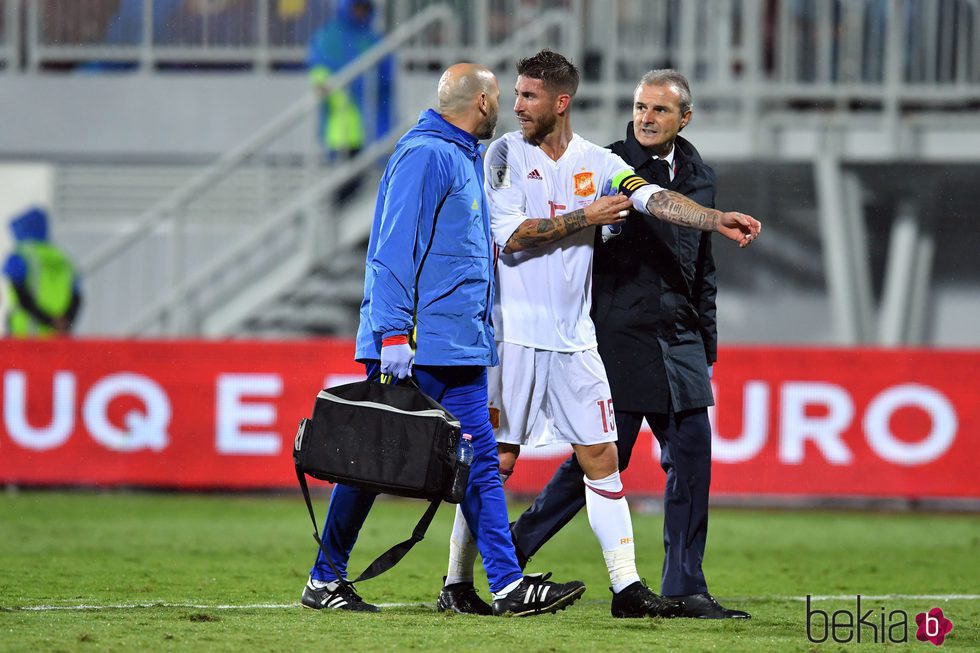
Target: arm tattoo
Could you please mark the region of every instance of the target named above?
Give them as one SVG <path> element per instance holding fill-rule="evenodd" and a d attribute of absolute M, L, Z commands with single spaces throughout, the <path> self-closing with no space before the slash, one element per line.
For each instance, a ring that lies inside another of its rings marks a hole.
<path fill-rule="evenodd" d="M 542 246 L 561 239 L 592 225 L 587 222 L 584 209 L 579 209 L 547 219 L 526 219 L 511 236 L 503 252 L 508 253 Z"/>
<path fill-rule="evenodd" d="M 674 191 L 665 190 L 654 193 L 649 199 L 646 206 L 650 214 L 668 222 L 705 231 L 716 231 L 718 227 L 720 212 L 716 210 L 704 207 L 685 196 Z"/>

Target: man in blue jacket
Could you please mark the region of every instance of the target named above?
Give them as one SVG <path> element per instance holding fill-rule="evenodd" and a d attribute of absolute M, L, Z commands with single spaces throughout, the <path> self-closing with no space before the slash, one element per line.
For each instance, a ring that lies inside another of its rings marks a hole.
<path fill-rule="evenodd" d="M 400 139 L 381 179 L 367 255 L 364 298 L 361 306 L 355 358 L 366 365 L 368 377 L 414 378 L 419 387 L 458 418 L 463 432 L 471 434 L 475 454 L 462 511 L 476 538 L 493 596 L 492 608 L 482 614 L 526 616 L 562 610 L 579 598 L 586 588 L 578 581 L 562 584 L 547 581 L 548 576 L 523 576 L 511 539 L 504 495 L 498 472 L 497 446 L 489 419 L 486 366 L 498 364 L 491 321 L 494 251 L 484 187 L 481 139 L 492 138 L 498 115 L 499 88 L 493 73 L 483 66 L 460 63 L 449 68 L 438 82 L 438 110 L 422 112 L 418 124 Z M 376 494 L 340 484 L 333 488 L 322 541 L 341 576 L 345 575 L 350 553 Z M 301 599 L 305 607 L 377 612 L 379 608 L 363 601 L 344 578 L 337 578 L 320 551 Z"/>

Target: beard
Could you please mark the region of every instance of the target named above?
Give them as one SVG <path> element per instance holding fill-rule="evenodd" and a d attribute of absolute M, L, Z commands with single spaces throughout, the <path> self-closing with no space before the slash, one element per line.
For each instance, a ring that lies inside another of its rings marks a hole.
<path fill-rule="evenodd" d="M 499 113 L 498 108 L 494 107 L 489 109 L 487 114 L 477 127 L 474 136 L 480 140 L 490 139 L 494 136 Z"/>
<path fill-rule="evenodd" d="M 525 140 L 532 144 L 539 144 L 554 128 L 557 122 L 557 117 L 554 115 L 546 115 L 522 127 L 522 132 Z"/>

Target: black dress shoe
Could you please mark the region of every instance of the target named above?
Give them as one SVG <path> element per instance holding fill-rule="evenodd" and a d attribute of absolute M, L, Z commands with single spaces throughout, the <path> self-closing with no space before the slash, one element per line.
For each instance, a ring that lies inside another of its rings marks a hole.
<path fill-rule="evenodd" d="M 693 595 L 664 597 L 679 601 L 683 606 L 675 616 L 685 618 L 716 619 L 750 619 L 750 614 L 745 611 L 725 608 L 708 592 Z"/>

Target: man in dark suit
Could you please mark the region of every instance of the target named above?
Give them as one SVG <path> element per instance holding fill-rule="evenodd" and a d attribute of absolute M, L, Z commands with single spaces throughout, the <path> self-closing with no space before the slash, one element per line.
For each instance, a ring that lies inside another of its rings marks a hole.
<path fill-rule="evenodd" d="M 747 612 L 724 608 L 710 595 L 701 567 L 707 535 L 711 440 L 707 407 L 713 404 L 710 374 L 716 355 L 716 286 L 710 234 L 633 214 L 620 229 L 606 227 L 597 236 L 594 264 L 592 316 L 597 330 L 598 348 L 609 379 L 615 409 L 620 471 L 626 469 L 644 417 L 661 445 L 661 465 L 667 475 L 664 509 L 664 559 L 661 593 L 684 602 L 680 616 L 702 618 L 749 618 Z M 634 120 L 627 127 L 626 139 L 608 146 L 647 180 L 685 195 L 707 207 L 714 207 L 715 176 L 692 144 L 677 134 L 691 121 L 692 109 L 690 87 L 683 75 L 672 70 L 654 70 L 643 76 L 634 93 Z M 574 455 L 563 464 L 532 505 L 511 528 L 521 566 L 583 507 L 582 470 Z"/>

